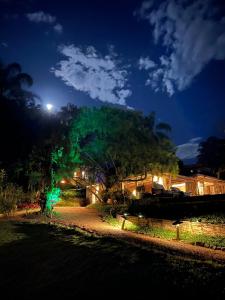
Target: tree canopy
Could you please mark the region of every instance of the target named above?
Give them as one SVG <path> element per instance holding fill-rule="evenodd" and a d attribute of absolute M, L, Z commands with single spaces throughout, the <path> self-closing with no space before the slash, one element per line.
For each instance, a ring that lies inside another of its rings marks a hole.
<path fill-rule="evenodd" d="M 211 169 L 213 174 L 217 176 L 219 178 L 220 178 L 222 174 L 225 179 L 225 177 L 223 173 L 225 173 L 225 139 L 215 137 L 211 136 L 213 137 L 210 137 L 206 140 L 200 143 L 198 161 L 202 165 Z"/>
<path fill-rule="evenodd" d="M 107 189 L 131 176 L 145 175 L 148 172 L 156 173 L 167 172 L 177 173 L 177 161 L 174 148 L 167 134 L 171 128 L 166 124 L 155 124 L 155 116 L 153 113 L 146 117 L 142 113 L 130 110 L 125 110 L 108 107 L 102 107 L 100 108 L 82 108 L 77 117 L 73 120 L 68 138 L 67 144 L 56 153 L 56 161 L 60 167 L 58 171 L 63 176 L 67 175 L 70 177 L 76 168 L 81 168 L 88 171 L 90 181 L 100 183 Z"/>

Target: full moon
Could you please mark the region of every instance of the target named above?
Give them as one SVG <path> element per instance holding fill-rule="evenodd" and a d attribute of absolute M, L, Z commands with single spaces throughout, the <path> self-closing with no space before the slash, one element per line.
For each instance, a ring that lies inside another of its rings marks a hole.
<path fill-rule="evenodd" d="M 50 111 L 53 109 L 53 105 L 49 103 L 46 105 L 47 110 Z"/>

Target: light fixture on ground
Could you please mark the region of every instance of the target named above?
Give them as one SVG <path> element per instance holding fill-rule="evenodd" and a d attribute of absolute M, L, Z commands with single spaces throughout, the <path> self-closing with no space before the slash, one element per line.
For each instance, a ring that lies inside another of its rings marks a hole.
<path fill-rule="evenodd" d="M 142 213 L 139 213 L 138 216 L 138 224 L 140 227 L 141 223 L 141 221 L 140 223 L 141 219 L 145 218 L 144 217 Z"/>
<path fill-rule="evenodd" d="M 176 221 L 172 223 L 172 224 L 176 226 L 176 240 L 180 240 L 180 224 L 184 222 L 181 222 L 183 221 L 177 220 Z"/>
<path fill-rule="evenodd" d="M 126 211 L 123 215 L 123 220 L 121 228 L 123 231 L 125 227 L 125 223 L 127 219 L 128 214 Z"/>

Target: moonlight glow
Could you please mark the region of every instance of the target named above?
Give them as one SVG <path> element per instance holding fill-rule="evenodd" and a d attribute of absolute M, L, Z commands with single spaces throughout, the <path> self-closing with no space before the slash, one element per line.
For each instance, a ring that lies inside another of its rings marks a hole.
<path fill-rule="evenodd" d="M 48 111 L 52 111 L 53 107 L 53 105 L 49 103 L 46 105 L 46 107 Z"/>

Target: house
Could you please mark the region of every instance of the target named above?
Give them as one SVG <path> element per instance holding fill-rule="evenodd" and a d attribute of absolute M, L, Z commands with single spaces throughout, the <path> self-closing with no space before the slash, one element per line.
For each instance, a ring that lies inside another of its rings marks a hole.
<path fill-rule="evenodd" d="M 155 182 L 160 185 L 166 190 L 170 190 L 172 186 L 182 191 L 189 194 L 191 196 L 206 195 L 225 194 L 225 180 L 218 179 L 214 177 L 206 175 L 200 174 L 195 174 L 191 176 L 178 175 L 174 178 L 171 174 L 153 175 L 149 173 L 144 177 L 136 177 L 132 176 L 128 177 L 125 181 L 121 183 L 122 190 L 127 190 L 131 192 L 133 196 L 139 198 L 141 192 L 152 193 L 152 189 Z M 86 185 L 86 196 L 92 204 L 98 202 L 101 189 L 101 185 L 98 183 L 94 183 L 96 184 Z M 88 177 L 85 171 L 75 171 L 73 181 L 81 185 L 85 183 L 85 179 Z"/>
<path fill-rule="evenodd" d="M 165 190 L 169 190 L 171 187 L 175 187 L 182 191 L 187 193 L 191 196 L 204 195 L 225 194 L 225 180 L 221 180 L 214 177 L 204 175 L 200 174 L 196 174 L 192 176 L 188 176 L 178 175 L 175 177 L 173 177 L 169 174 L 164 174 L 159 176 L 148 174 L 146 178 L 142 181 L 133 181 L 124 183 L 124 189 L 127 189 L 132 192 L 132 194 L 136 197 L 139 190 L 143 190 L 150 193 L 152 192 L 153 183 L 155 182 L 163 186 Z"/>

